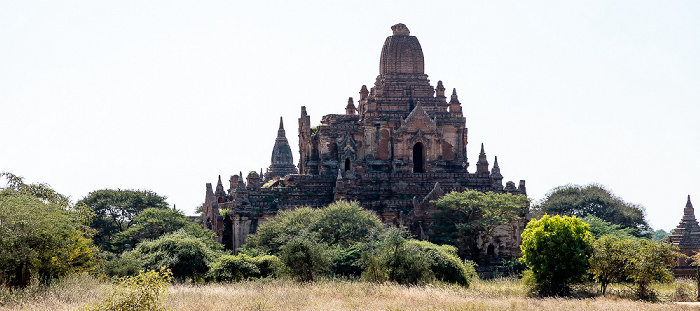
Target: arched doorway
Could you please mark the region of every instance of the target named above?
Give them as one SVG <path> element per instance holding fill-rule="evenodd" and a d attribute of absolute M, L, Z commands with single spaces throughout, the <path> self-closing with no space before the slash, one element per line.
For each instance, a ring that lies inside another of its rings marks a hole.
<path fill-rule="evenodd" d="M 351 167 L 351 162 L 349 158 L 346 158 L 345 161 L 345 169 L 343 170 L 347 171 L 345 172 L 350 171 Z"/>
<path fill-rule="evenodd" d="M 414 145 L 413 150 L 413 173 L 421 173 L 425 172 L 424 161 L 425 163 L 424 156 L 424 148 L 423 143 L 419 142 Z"/>

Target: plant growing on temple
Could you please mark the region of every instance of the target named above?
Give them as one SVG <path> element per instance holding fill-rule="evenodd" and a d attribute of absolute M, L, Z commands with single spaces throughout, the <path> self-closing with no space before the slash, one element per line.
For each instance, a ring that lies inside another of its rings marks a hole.
<path fill-rule="evenodd" d="M 535 291 L 539 294 L 545 296 L 557 296 L 568 295 L 570 291 L 570 285 L 581 280 L 589 265 L 589 258 L 592 252 L 591 242 L 592 238 L 587 225 L 577 217 L 543 215 L 542 219 L 530 221 L 522 234 L 522 241 L 521 248 L 523 255 L 521 259 L 529 268 L 526 274 Z"/>
<path fill-rule="evenodd" d="M 474 190 L 468 190 L 463 192 L 453 192 L 449 193 L 439 200 L 433 201 L 439 212 L 433 214 L 434 220 L 432 230 L 431 241 L 441 244 L 448 244 L 457 246 L 462 257 L 470 256 L 474 261 L 478 261 L 478 256 L 484 246 L 478 243 L 480 237 L 484 244 L 489 241 L 498 226 L 520 218 L 527 212 L 529 201 L 526 196 L 504 193 L 482 192 Z"/>
<path fill-rule="evenodd" d="M 0 188 L 0 285 L 25 287 L 34 279 L 46 281 L 71 273 L 89 271 L 93 271 L 98 264 L 97 251 L 90 239 L 91 230 L 86 226 L 91 216 L 88 210 L 79 205 L 73 205 L 67 197 L 57 192 L 45 184 L 26 184 L 21 177 L 3 171 L 0 176 L 7 180 L 7 186 Z"/>

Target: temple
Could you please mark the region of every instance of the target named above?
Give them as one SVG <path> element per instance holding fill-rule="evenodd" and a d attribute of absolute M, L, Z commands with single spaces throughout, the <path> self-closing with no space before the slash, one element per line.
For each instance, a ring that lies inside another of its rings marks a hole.
<path fill-rule="evenodd" d="M 386 39 L 381 51 L 378 76 L 370 90 L 364 85 L 360 87 L 359 101 L 349 97 L 344 114 L 323 115 L 319 125 L 312 126 L 306 107 L 302 106 L 298 121 L 299 155 L 298 165 L 294 164 L 292 153 L 281 121 L 273 149 L 271 163 L 265 174 L 252 171 L 245 176 L 241 174 L 231 176 L 226 191 L 220 177 L 215 189 L 207 183 L 204 210 L 204 225 L 214 230 L 227 248 L 234 250 L 244 244 L 248 235 L 254 233 L 259 225 L 273 217 L 278 211 L 303 206 L 320 208 L 336 200 L 356 201 L 365 208 L 374 211 L 387 226 L 407 226 L 420 238 L 427 239 L 434 209 L 430 202 L 449 192 L 469 189 L 526 195 L 525 181 L 504 183 L 496 157 L 490 170 L 484 144 L 480 145 L 476 170 L 469 173 L 466 120 L 455 88 L 447 97 L 441 80 L 434 88 L 424 71 L 424 57 L 420 43 L 403 23 L 391 27 L 393 34 Z M 525 212 L 519 220 L 502 226 L 489 241 L 484 241 L 489 254 L 507 258 L 519 255 L 520 235 L 530 215 Z"/>
<path fill-rule="evenodd" d="M 688 256 L 691 256 L 700 251 L 700 226 L 695 216 L 693 207 L 690 199 L 690 195 L 688 195 L 686 206 L 685 205 L 683 216 L 678 226 L 673 231 L 669 238 L 670 243 L 679 247 L 680 252 Z M 677 261 L 677 265 L 673 270 L 675 276 L 680 277 L 695 278 L 697 271 L 697 267 L 691 266 L 692 260 L 680 258 Z"/>

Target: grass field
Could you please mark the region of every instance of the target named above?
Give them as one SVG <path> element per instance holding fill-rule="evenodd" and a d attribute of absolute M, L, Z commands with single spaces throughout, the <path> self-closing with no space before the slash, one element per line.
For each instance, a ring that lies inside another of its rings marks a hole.
<path fill-rule="evenodd" d="M 666 302 L 653 303 L 630 300 L 631 291 L 623 286 L 615 286 L 608 290 L 612 293 L 604 297 L 594 297 L 595 289 L 593 285 L 579 287 L 575 298 L 528 298 L 526 287 L 517 279 L 500 279 L 490 281 L 476 280 L 469 289 L 449 285 L 406 286 L 349 281 L 328 280 L 311 283 L 299 283 L 287 280 L 264 280 L 225 284 L 194 285 L 182 284 L 170 286 L 166 305 L 175 310 L 603 310 L 607 311 L 622 310 L 698 310 L 698 306 L 676 304 L 672 301 L 691 301 L 695 296 L 695 287 L 691 281 L 679 280 L 672 284 L 658 284 L 653 287 L 659 292 L 659 299 Z M 47 288 L 32 288 L 19 292 L 4 289 L 0 291 L 0 310 L 73 310 L 104 297 L 104 293 L 110 289 L 110 284 L 88 276 L 72 276 Z"/>

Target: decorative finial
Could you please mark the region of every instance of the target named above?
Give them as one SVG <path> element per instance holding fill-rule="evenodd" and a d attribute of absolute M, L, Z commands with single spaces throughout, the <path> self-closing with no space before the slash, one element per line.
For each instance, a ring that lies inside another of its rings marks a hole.
<path fill-rule="evenodd" d="M 480 154 L 485 154 L 484 149 L 484 145 L 485 144 L 481 143 L 481 149 Z"/>
<path fill-rule="evenodd" d="M 452 96 L 457 96 L 456 88 L 453 88 Z"/>
<path fill-rule="evenodd" d="M 497 156 L 495 156 L 494 164 L 494 168 L 499 168 L 498 162 L 497 160 Z"/>
<path fill-rule="evenodd" d="M 284 129 L 283 124 L 283 119 L 281 116 L 280 119 L 279 129 L 282 130 Z"/>
<path fill-rule="evenodd" d="M 690 198 L 690 195 L 688 195 L 687 201 L 686 208 L 693 208 Z"/>
<path fill-rule="evenodd" d="M 400 23 L 393 25 L 391 28 L 393 32 L 393 35 L 403 35 L 407 36 L 410 35 L 410 32 L 406 25 L 402 23 Z"/>

